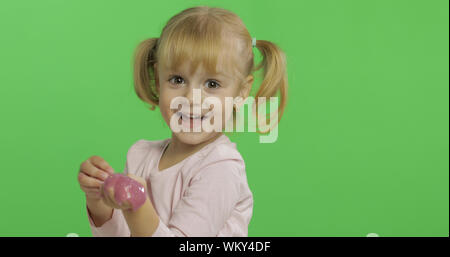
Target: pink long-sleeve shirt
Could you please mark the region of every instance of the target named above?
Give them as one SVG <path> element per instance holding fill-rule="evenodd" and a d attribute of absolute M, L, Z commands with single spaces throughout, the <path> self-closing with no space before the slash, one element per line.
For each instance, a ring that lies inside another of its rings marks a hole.
<path fill-rule="evenodd" d="M 217 139 L 182 161 L 162 171 L 158 168 L 160 159 L 171 138 L 157 141 L 140 140 L 133 144 L 128 151 L 124 174 L 130 173 L 142 177 L 147 181 L 148 195 L 160 219 L 159 224 L 152 237 L 198 237 L 202 236 L 209 237 L 219 236 L 232 237 L 248 236 L 248 227 L 253 211 L 253 196 L 247 182 L 244 160 L 238 151 L 235 143 L 231 142 L 227 136 L 223 134 Z M 114 209 L 112 218 L 99 227 L 96 227 L 88 211 L 87 212 L 93 236 L 119 236 L 126 237 L 130 236 L 130 231 L 121 210 Z"/>

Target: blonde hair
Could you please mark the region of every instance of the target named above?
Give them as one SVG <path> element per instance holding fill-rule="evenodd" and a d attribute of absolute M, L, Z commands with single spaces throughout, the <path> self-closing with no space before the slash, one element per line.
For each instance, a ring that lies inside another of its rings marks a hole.
<path fill-rule="evenodd" d="M 160 37 L 146 39 L 139 43 L 134 53 L 134 87 L 139 98 L 146 103 L 150 104 L 150 110 L 154 110 L 159 104 L 159 93 L 156 86 L 154 64 L 165 66 L 176 70 L 185 60 L 189 60 L 191 72 L 195 70 L 199 64 L 203 64 L 207 72 L 215 74 L 218 61 L 223 59 L 224 68 L 228 71 L 232 71 L 240 81 L 256 71 L 263 69 L 263 78 L 260 87 L 255 96 L 255 103 L 258 104 L 258 97 L 274 97 L 280 90 L 280 104 L 278 108 L 278 122 L 279 122 L 286 106 L 287 94 L 287 86 L 286 57 L 283 51 L 275 44 L 266 40 L 256 40 L 256 47 L 262 55 L 262 61 L 258 66 L 254 66 L 254 56 L 252 48 L 252 39 L 248 31 L 240 18 L 232 12 L 222 8 L 205 6 L 198 6 L 183 10 L 171 18 L 164 27 Z M 232 53 L 222 50 L 231 49 Z"/>

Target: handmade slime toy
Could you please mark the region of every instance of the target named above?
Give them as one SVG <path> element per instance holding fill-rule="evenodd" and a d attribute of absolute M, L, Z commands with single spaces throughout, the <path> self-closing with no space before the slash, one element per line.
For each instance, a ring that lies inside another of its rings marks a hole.
<path fill-rule="evenodd" d="M 135 211 L 145 203 L 146 197 L 145 187 L 135 180 L 129 177 L 122 174 L 118 173 L 111 175 L 104 181 L 104 185 L 103 190 L 106 195 L 108 189 L 113 188 L 114 190 L 114 197 L 116 202 L 120 205 L 127 200 L 130 205 L 133 211 Z"/>

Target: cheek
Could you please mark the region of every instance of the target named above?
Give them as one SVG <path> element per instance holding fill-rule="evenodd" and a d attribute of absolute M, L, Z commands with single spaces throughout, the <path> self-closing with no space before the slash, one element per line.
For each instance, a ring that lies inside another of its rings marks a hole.
<path fill-rule="evenodd" d="M 211 111 L 213 115 L 217 117 L 221 117 L 222 121 L 223 122 L 224 122 L 231 117 L 232 117 L 233 113 L 232 108 L 233 96 L 228 96 L 232 100 L 225 100 L 225 97 L 221 96 L 216 98 L 219 99 L 219 103 L 217 105 L 212 103 L 209 107 L 207 111 Z M 211 121 L 212 122 L 214 122 L 214 116 Z M 229 101 L 228 105 L 225 103 Z M 220 115 L 221 116 L 216 116 L 216 115 Z"/>
<path fill-rule="evenodd" d="M 171 104 L 173 99 L 180 96 L 177 91 L 171 90 L 165 90 L 163 89 L 160 93 L 159 103 L 160 111 L 165 121 L 169 124 L 172 115 L 176 112 L 176 108 L 172 109 L 171 108 Z"/>
<path fill-rule="evenodd" d="M 162 115 L 166 121 L 169 119 L 171 118 L 169 117 L 171 112 L 170 105 L 170 98 L 166 95 L 162 93 L 160 94 L 159 103 L 159 108 Z"/>

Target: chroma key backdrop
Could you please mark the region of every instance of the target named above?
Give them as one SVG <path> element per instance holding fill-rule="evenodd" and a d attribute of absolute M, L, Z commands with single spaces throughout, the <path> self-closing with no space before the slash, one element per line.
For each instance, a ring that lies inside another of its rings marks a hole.
<path fill-rule="evenodd" d="M 27 0 L 29 1 L 0 1 L 0 132 L 0 158 L 2 162 L 0 232 L 0 236 L 92 236 L 87 217 L 85 197 L 78 184 L 77 175 L 81 163 L 93 155 L 102 156 L 118 172 L 123 172 L 129 147 L 140 139 L 159 140 L 169 138 L 171 134 L 158 109 L 150 111 L 134 92 L 132 58 L 137 44 L 144 39 L 159 36 L 168 18 L 189 7 L 204 5 L 224 8 L 234 12 L 242 19 L 251 35 L 260 40 L 269 40 L 280 46 L 286 54 L 288 75 L 288 100 L 285 112 L 278 127 L 278 138 L 274 143 L 259 144 L 259 134 L 249 132 L 229 133 L 230 140 L 235 142 L 245 161 L 248 183 L 254 197 L 253 215 L 248 230 L 248 236 L 380 236 L 449 236 L 448 108 L 448 42 L 448 0 L 384 0 L 370 1 L 348 0 L 251 1 L 229 0 L 225 1 L 185 0 L 151 1 Z M 262 81 L 259 76 L 254 83 L 253 95 Z M 255 47 L 255 62 L 261 61 L 261 55 Z"/>

